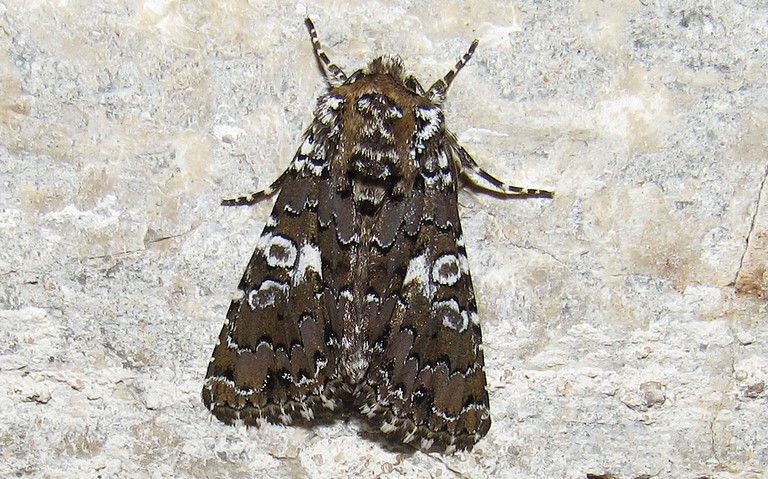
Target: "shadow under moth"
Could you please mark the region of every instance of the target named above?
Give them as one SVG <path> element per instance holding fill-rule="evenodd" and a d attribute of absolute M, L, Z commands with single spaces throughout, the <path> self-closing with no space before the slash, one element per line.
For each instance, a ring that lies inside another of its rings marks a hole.
<path fill-rule="evenodd" d="M 222 422 L 258 426 L 265 421 L 278 424 L 307 423 L 323 412 L 344 408 L 356 409 L 382 432 L 425 451 L 451 452 L 470 448 L 488 432 L 491 423 L 478 315 L 457 207 L 457 190 L 462 182 L 499 196 L 552 198 L 552 192 L 504 184 L 481 169 L 445 126 L 442 108 L 450 83 L 471 57 L 478 43 L 476 39 L 454 68 L 425 91 L 414 77 L 406 74 L 399 56 L 381 56 L 348 77 L 323 51 L 311 20 L 305 19 L 315 56 L 329 89 L 317 101 L 316 113 L 289 167 L 266 190 L 221 202 L 225 205 L 252 205 L 279 191 L 276 202 L 242 278 L 209 363 L 202 395 L 205 406 Z"/>

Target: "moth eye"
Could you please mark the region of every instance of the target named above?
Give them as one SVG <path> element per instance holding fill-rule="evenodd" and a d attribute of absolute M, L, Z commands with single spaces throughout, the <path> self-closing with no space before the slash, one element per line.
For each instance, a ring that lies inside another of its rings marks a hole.
<path fill-rule="evenodd" d="M 412 76 L 408 76 L 404 82 L 404 86 L 410 91 L 419 95 L 424 95 L 424 91 L 417 79 Z"/>

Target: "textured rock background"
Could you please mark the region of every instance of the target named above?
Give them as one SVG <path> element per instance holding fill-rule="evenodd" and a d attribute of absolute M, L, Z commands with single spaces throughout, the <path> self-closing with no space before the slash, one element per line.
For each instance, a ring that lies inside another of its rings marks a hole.
<path fill-rule="evenodd" d="M 758 0 L 715 2 L 607 1 L 489 1 L 365 2 L 186 2 L 151 0 L 140 2 L 0 2 L 0 441 L 0 477 L 561 477 L 758 478 L 768 466 L 768 357 L 768 217 L 765 193 L 768 107 L 768 5 Z M 479 194 L 462 194 L 462 215 L 483 323 L 494 426 L 472 453 L 447 457 L 391 451 L 359 435 L 361 427 L 353 418 L 307 429 L 273 427 L 247 431 L 214 423 L 198 400 L 204 372 L 231 297 L 271 206 L 221 209 L 218 200 L 267 186 L 288 164 L 322 87 L 302 20 L 310 14 L 332 59 L 350 72 L 382 53 L 398 53 L 425 86 L 446 72 L 476 36 L 481 47 L 450 90 L 447 122 L 483 167 L 517 184 L 554 188 L 555 200 L 503 201 Z"/>

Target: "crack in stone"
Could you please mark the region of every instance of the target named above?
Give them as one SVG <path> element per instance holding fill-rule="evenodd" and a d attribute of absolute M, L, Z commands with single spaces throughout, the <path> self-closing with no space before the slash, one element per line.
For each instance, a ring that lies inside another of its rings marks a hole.
<path fill-rule="evenodd" d="M 761 201 L 768 176 L 768 166 L 766 166 L 755 203 L 755 208 L 753 212 L 749 229 L 745 239 L 744 248 L 740 259 L 738 268 L 731 286 L 736 285 L 740 276 L 745 258 L 749 248 L 749 244 L 753 234 L 757 218 L 760 208 Z"/>

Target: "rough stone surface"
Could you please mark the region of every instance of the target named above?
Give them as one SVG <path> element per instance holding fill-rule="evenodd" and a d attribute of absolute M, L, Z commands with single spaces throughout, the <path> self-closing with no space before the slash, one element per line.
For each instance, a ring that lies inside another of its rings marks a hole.
<path fill-rule="evenodd" d="M 768 215 L 766 205 L 768 94 L 768 7 L 764 1 L 576 1 L 234 2 L 46 2 L 0 2 L 0 344 L 0 477 L 359 477 L 658 478 L 759 478 L 768 466 L 768 308 Z M 381 53 L 398 53 L 425 85 L 446 72 L 476 36 L 481 47 L 450 90 L 447 121 L 479 163 L 500 177 L 527 186 L 552 187 L 555 200 L 503 201 L 474 193 L 461 195 L 463 221 L 483 325 L 494 424 L 473 452 L 446 457 L 394 451 L 366 438 L 354 417 L 311 428 L 238 429 L 213 422 L 198 399 L 204 372 L 230 299 L 271 207 L 219 208 L 219 199 L 264 188 L 289 164 L 322 86 L 302 20 L 311 15 L 333 60 L 350 72 Z"/>

